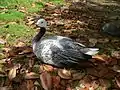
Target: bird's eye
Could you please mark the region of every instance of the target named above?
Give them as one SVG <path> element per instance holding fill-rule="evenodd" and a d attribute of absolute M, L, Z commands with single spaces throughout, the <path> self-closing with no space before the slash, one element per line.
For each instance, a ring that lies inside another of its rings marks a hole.
<path fill-rule="evenodd" d="M 41 23 L 43 23 L 42 21 Z"/>

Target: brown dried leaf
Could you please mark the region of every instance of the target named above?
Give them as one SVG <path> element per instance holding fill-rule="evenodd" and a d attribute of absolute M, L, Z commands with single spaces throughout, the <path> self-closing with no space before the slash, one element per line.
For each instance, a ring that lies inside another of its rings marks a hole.
<path fill-rule="evenodd" d="M 5 47 L 7 48 L 3 48 L 3 52 L 4 51 L 8 53 L 11 49 L 12 48 L 7 47 L 9 48 Z"/>
<path fill-rule="evenodd" d="M 1 38 L 0 39 L 0 44 L 5 44 L 7 42 Z"/>
<path fill-rule="evenodd" d="M 14 67 L 9 71 L 8 76 L 10 80 L 11 80 L 16 77 L 17 69 L 18 68 Z"/>
<path fill-rule="evenodd" d="M 22 54 L 31 53 L 33 52 L 32 48 L 27 48 L 27 47 L 20 53 L 18 54 Z"/>
<path fill-rule="evenodd" d="M 48 71 L 53 71 L 54 68 L 50 65 L 43 65 L 44 70 L 50 72 Z"/>
<path fill-rule="evenodd" d="M 39 75 L 33 72 L 29 72 L 31 73 L 27 73 L 25 76 L 25 79 L 38 79 L 39 77 Z"/>
<path fill-rule="evenodd" d="M 25 13 L 27 12 L 26 8 L 24 7 L 20 7 L 20 9 L 18 11 Z"/>
<path fill-rule="evenodd" d="M 120 78 L 119 80 L 116 76 L 115 79 L 115 80 L 119 88 L 120 88 Z"/>
<path fill-rule="evenodd" d="M 30 25 L 34 24 L 34 21 L 29 21 L 29 22 L 25 24 Z"/>
<path fill-rule="evenodd" d="M 8 88 L 7 86 L 5 87 L 0 87 L 0 90 L 10 90 L 12 88 Z"/>
<path fill-rule="evenodd" d="M 39 68 L 39 72 L 41 73 L 45 71 L 43 65 L 40 65 Z"/>
<path fill-rule="evenodd" d="M 120 66 L 118 65 L 114 65 L 112 68 L 113 70 L 120 73 Z"/>
<path fill-rule="evenodd" d="M 87 68 L 87 74 L 89 74 L 95 76 L 99 76 L 99 75 L 98 71 L 94 68 Z"/>
<path fill-rule="evenodd" d="M 111 79 L 109 78 L 114 78 L 116 76 L 116 72 L 112 71 L 114 70 L 109 70 L 109 72 L 103 76 L 105 77 L 103 78 Z"/>
<path fill-rule="evenodd" d="M 0 65 L 6 63 L 4 59 L 3 59 L 1 60 L 0 61 Z"/>
<path fill-rule="evenodd" d="M 17 47 L 24 47 L 25 45 L 25 43 L 20 41 L 14 46 Z"/>
<path fill-rule="evenodd" d="M 50 3 L 45 3 L 46 6 L 51 7 L 56 7 L 54 4 Z"/>
<path fill-rule="evenodd" d="M 65 33 L 71 34 L 73 32 L 70 30 L 64 30 L 64 34 Z"/>
<path fill-rule="evenodd" d="M 35 62 L 34 61 L 32 58 L 29 60 L 29 67 L 32 68 L 33 67 Z"/>
<path fill-rule="evenodd" d="M 107 38 L 102 38 L 104 39 L 99 39 L 98 42 L 101 43 L 108 43 L 109 41 L 109 39 Z"/>
<path fill-rule="evenodd" d="M 52 86 L 52 79 L 49 73 L 45 72 L 43 72 L 40 76 L 40 78 L 42 86 L 45 90 L 51 90 Z"/>
<path fill-rule="evenodd" d="M 34 84 L 33 80 L 27 80 L 27 90 L 32 90 L 34 86 Z"/>
<path fill-rule="evenodd" d="M 89 41 L 90 43 L 95 44 L 97 43 L 97 39 L 93 38 L 90 38 Z"/>
<path fill-rule="evenodd" d="M 118 63 L 119 64 L 117 60 L 118 59 L 115 59 L 111 58 L 111 63 L 110 61 L 109 65 L 113 65 L 112 66 L 117 64 Z"/>
<path fill-rule="evenodd" d="M 103 67 L 99 69 L 101 70 L 97 73 L 99 73 L 99 77 L 104 77 L 108 72 L 108 68 L 104 66 L 100 66 Z"/>
<path fill-rule="evenodd" d="M 36 6 L 35 3 L 32 3 L 32 7 L 35 7 Z"/>
<path fill-rule="evenodd" d="M 59 69 L 58 72 L 58 74 L 61 78 L 66 79 L 71 79 L 72 78 L 70 70 L 63 69 Z"/>
<path fill-rule="evenodd" d="M 85 69 L 84 71 L 73 73 L 72 75 L 73 79 L 72 77 L 73 80 L 78 80 L 82 79 L 85 75 L 86 74 Z"/>
<path fill-rule="evenodd" d="M 96 55 L 91 58 L 93 58 L 98 61 L 109 62 L 111 60 L 107 57 L 109 56 L 107 56 L 103 54 L 104 55 Z"/>
<path fill-rule="evenodd" d="M 71 87 L 67 87 L 66 90 L 72 90 L 72 88 Z"/>
<path fill-rule="evenodd" d="M 102 87 L 107 88 L 104 90 L 107 90 L 110 86 L 111 88 L 111 82 L 109 80 L 105 79 L 99 79 L 99 81 Z"/>
<path fill-rule="evenodd" d="M 39 86 L 40 86 L 40 84 L 37 80 L 36 82 L 35 80 L 34 85 Z"/>
<path fill-rule="evenodd" d="M 115 58 L 120 59 L 120 51 L 113 51 L 111 54 L 111 56 Z"/>
<path fill-rule="evenodd" d="M 58 76 L 54 76 L 52 77 L 53 85 L 54 87 L 59 88 L 60 87 L 59 83 L 60 85 L 60 77 Z"/>
<path fill-rule="evenodd" d="M 100 81 L 95 80 L 94 81 L 93 80 L 91 84 L 94 89 L 95 90 L 98 88 L 100 83 L 98 82 Z"/>

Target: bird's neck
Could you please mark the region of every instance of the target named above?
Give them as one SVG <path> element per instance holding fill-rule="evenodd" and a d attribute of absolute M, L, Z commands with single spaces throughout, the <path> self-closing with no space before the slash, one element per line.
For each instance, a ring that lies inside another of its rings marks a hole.
<path fill-rule="evenodd" d="M 40 30 L 36 36 L 34 37 L 33 42 L 33 43 L 36 42 L 40 41 L 40 40 L 45 33 L 46 31 L 47 30 L 43 27 L 41 27 Z"/>

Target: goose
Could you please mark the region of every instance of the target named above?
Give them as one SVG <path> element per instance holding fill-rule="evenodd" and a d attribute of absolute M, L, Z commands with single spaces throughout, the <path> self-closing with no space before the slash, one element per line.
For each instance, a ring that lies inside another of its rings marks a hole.
<path fill-rule="evenodd" d="M 45 64 L 50 65 L 61 68 L 75 68 L 73 69 L 80 67 L 81 67 L 82 63 L 87 61 L 88 62 L 91 58 L 92 60 L 92 56 L 98 53 L 99 49 L 97 48 L 88 48 L 84 45 L 80 43 L 74 41 L 70 38 L 62 36 L 50 36 L 46 38 L 44 38 L 45 32 L 46 32 L 47 22 L 45 19 L 39 19 L 36 24 L 40 29 L 40 31 L 34 36 L 36 37 L 33 37 L 32 43 L 33 51 L 36 56 L 39 60 Z"/>

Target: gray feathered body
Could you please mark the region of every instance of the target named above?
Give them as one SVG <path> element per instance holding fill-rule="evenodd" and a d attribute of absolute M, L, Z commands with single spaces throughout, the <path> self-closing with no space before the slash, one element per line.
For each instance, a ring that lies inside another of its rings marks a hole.
<path fill-rule="evenodd" d="M 37 57 L 39 59 L 43 62 L 47 64 L 53 65 L 59 67 L 63 67 L 61 68 L 66 67 L 75 67 L 79 66 L 79 63 L 86 61 L 92 58 L 91 54 L 92 55 L 98 53 L 98 49 L 91 48 L 87 48 L 83 45 L 79 43 L 75 42 L 71 39 L 66 37 L 60 36 L 52 36 L 54 37 L 49 37 L 46 39 L 42 39 L 37 42 L 33 42 L 33 51 Z"/>

